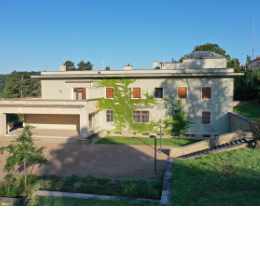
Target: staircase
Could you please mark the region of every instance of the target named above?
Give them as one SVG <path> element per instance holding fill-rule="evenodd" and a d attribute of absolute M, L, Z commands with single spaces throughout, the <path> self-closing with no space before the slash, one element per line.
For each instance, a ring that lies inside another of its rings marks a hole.
<path fill-rule="evenodd" d="M 199 151 L 198 151 L 188 154 L 178 157 L 178 159 L 194 159 L 203 157 L 213 153 L 219 153 L 224 151 L 228 151 L 243 148 L 249 147 L 254 147 L 256 144 L 254 140 L 250 138 L 242 138 L 240 139 L 230 141 L 232 142 L 223 143 L 225 144 L 216 145 L 215 147 Z"/>

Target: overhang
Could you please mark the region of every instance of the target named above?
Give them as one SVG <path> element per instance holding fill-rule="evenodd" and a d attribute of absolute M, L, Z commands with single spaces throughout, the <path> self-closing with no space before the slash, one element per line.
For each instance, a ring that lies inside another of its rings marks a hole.
<path fill-rule="evenodd" d="M 42 79 L 40 80 L 49 79 L 57 80 L 66 79 L 64 80 L 73 79 L 100 79 L 133 78 L 189 78 L 214 77 L 212 78 L 234 77 L 243 76 L 243 73 L 235 73 L 233 69 L 180 69 L 176 70 L 132 70 L 126 71 L 122 70 L 104 71 L 103 70 L 97 71 L 98 70 L 92 71 L 77 71 L 55 72 L 42 72 L 41 75 L 32 76 L 33 79 Z"/>

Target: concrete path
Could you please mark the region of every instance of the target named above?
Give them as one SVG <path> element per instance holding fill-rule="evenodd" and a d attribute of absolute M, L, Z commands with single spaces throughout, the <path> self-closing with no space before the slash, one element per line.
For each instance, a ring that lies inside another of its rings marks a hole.
<path fill-rule="evenodd" d="M 160 201 L 156 200 L 139 198 L 132 198 L 121 196 L 104 195 L 90 194 L 77 193 L 63 192 L 52 191 L 48 191 L 40 190 L 42 191 L 37 191 L 36 195 L 42 197 L 53 197 L 70 198 L 74 198 L 88 200 L 114 200 L 118 201 L 122 200 L 126 201 L 128 200 L 140 202 L 153 202 L 157 203 Z"/>

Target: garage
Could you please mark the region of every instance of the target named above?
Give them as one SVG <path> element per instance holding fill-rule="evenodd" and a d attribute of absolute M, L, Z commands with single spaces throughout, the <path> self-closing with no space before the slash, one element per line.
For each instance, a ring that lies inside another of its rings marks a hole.
<path fill-rule="evenodd" d="M 30 125 L 36 128 L 37 129 L 47 129 L 66 130 L 70 130 L 79 131 L 79 124 L 80 122 L 79 115 L 64 115 L 44 114 L 25 114 L 24 117 L 24 125 Z"/>

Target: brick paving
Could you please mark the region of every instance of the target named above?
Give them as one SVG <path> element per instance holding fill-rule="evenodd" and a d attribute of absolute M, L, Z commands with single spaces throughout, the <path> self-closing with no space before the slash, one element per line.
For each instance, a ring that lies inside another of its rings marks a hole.
<path fill-rule="evenodd" d="M 155 177 L 154 171 L 153 148 L 147 145 L 114 145 L 92 144 L 88 144 L 84 142 L 70 142 L 69 139 L 62 142 L 60 141 L 56 143 L 47 139 L 39 139 L 38 137 L 36 144 L 44 147 L 44 152 L 49 161 L 47 164 L 35 170 L 35 173 L 45 175 L 50 175 L 67 176 L 72 175 L 85 176 L 90 175 L 102 177 L 144 177 L 146 178 Z M 165 154 L 158 154 L 158 169 L 162 172 L 164 168 L 167 157 Z M 6 155 L 0 155 L 0 176 L 4 176 L 3 168 L 6 157 Z M 0 138 L 0 147 L 6 145 L 10 142 L 10 138 Z"/>

